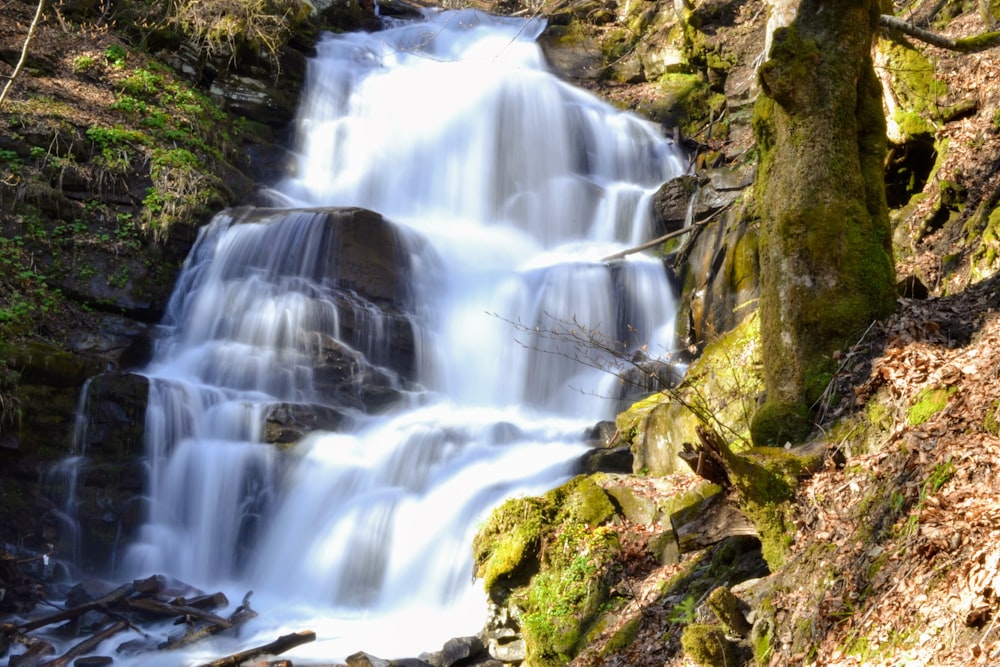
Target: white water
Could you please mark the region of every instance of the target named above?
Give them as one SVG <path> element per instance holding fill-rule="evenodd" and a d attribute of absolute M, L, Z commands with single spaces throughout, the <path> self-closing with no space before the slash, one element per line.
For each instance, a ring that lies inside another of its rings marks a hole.
<path fill-rule="evenodd" d="M 682 172 L 681 154 L 653 125 L 615 110 L 549 75 L 535 42 L 542 23 L 495 19 L 473 12 L 450 12 L 376 33 L 329 37 L 320 44 L 301 106 L 295 170 L 273 195 L 287 207 L 364 206 L 399 224 L 410 255 L 411 320 L 417 343 L 416 381 L 397 408 L 376 417 L 351 409 L 340 432 L 315 434 L 285 454 L 261 442 L 260 419 L 268 403 L 318 401 L 305 331 L 341 337 L 342 309 L 318 271 L 321 225 L 315 213 L 275 214 L 270 222 L 233 224 L 234 214 L 222 214 L 201 237 L 177 286 L 155 359 L 146 372 L 153 380 L 147 422 L 151 482 L 149 522 L 117 568 L 122 575 L 168 574 L 211 591 L 224 588 L 235 602 L 254 589 L 253 606 L 261 612 L 241 638 L 201 647 L 185 659 L 194 662 L 310 627 L 321 639 L 288 654 L 297 664 L 310 658 L 330 662 L 362 649 L 386 658 L 437 649 L 448 638 L 480 631 L 486 610 L 480 582 L 471 582 L 471 538 L 492 507 L 513 495 L 540 493 L 567 478 L 581 452 L 583 429 L 615 414 L 610 377 L 571 358 L 586 353 L 536 335 L 532 329 L 576 323 L 615 341 L 632 327 L 634 345 L 670 349 L 674 304 L 661 264 L 638 255 L 611 268 L 599 259 L 648 238 L 648 198 L 660 183 Z M 361 304 L 368 327 L 345 343 L 380 366 L 388 356 L 379 309 Z"/>

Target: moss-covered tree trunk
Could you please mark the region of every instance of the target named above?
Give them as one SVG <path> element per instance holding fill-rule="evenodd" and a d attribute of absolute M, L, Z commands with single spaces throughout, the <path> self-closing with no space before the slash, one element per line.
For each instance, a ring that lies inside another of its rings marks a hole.
<path fill-rule="evenodd" d="M 756 187 L 762 220 L 761 253 L 761 315 L 767 401 L 754 417 L 752 431 L 756 445 L 779 444 L 804 438 L 810 427 L 812 407 L 833 375 L 833 353 L 858 339 L 873 320 L 889 315 L 895 304 L 895 279 L 883 175 L 885 127 L 879 86 L 870 55 L 880 9 L 877 0 L 803 0 L 791 25 L 776 31 L 768 60 L 760 67 L 761 95 L 754 125 L 762 157 Z"/>

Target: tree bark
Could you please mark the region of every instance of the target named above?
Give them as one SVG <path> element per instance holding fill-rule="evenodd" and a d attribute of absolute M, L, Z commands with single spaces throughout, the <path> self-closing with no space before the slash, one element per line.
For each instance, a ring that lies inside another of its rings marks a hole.
<path fill-rule="evenodd" d="M 812 410 L 835 371 L 833 353 L 853 343 L 873 321 L 889 315 L 895 307 L 895 276 L 883 173 L 886 141 L 880 89 L 870 54 L 880 15 L 877 0 L 846 0 L 832 4 L 819 0 L 803 0 L 792 24 L 775 32 L 773 46 L 759 73 L 763 94 L 757 101 L 755 129 L 762 160 L 754 188 L 761 216 L 761 289 L 760 306 L 766 401 L 753 418 L 751 433 L 756 445 L 779 445 L 802 441 L 811 429 Z"/>

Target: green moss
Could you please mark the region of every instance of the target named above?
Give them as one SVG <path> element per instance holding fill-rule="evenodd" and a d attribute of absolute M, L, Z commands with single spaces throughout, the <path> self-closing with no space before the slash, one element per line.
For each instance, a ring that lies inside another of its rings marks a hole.
<path fill-rule="evenodd" d="M 922 135 L 932 135 L 934 132 L 934 127 L 925 117 L 914 111 L 905 111 L 899 108 L 894 115 L 893 119 L 896 123 L 900 133 L 904 138 Z"/>
<path fill-rule="evenodd" d="M 713 590 L 706 600 L 706 604 L 726 630 L 728 635 L 736 637 L 745 637 L 749 632 L 750 626 L 739 607 L 739 601 L 729 588 L 722 585 Z"/>
<path fill-rule="evenodd" d="M 883 401 L 879 400 L 869 400 L 866 406 L 866 414 L 868 422 L 873 426 L 882 431 L 886 431 L 892 426 L 893 418 L 891 413 Z"/>
<path fill-rule="evenodd" d="M 917 426 L 926 422 L 946 407 L 949 397 L 957 391 L 957 387 L 926 388 L 918 394 L 913 405 L 908 412 L 907 419 L 908 425 Z"/>
<path fill-rule="evenodd" d="M 706 624 L 690 624 L 684 628 L 681 638 L 682 647 L 686 656 L 700 667 L 725 667 L 737 664 L 733 649 L 721 626 Z"/>
<path fill-rule="evenodd" d="M 972 260 L 979 267 L 977 272 L 981 275 L 991 275 L 997 268 L 997 260 L 1000 255 L 1000 205 L 992 210 L 984 222 L 980 221 L 980 225 L 972 225 L 966 230 L 967 238 L 972 246 L 976 247 Z"/>
<path fill-rule="evenodd" d="M 756 285 L 759 268 L 758 255 L 759 251 L 758 244 L 759 236 L 756 230 L 751 229 L 739 236 L 734 247 L 725 255 L 726 259 L 725 274 L 728 287 L 735 292 L 744 289 L 751 288 Z"/>
<path fill-rule="evenodd" d="M 518 572 L 533 565 L 537 567 L 537 550 L 541 543 L 543 532 L 547 526 L 548 503 L 538 498 L 515 498 L 507 501 L 492 512 L 486 524 L 477 534 L 473 543 L 473 552 L 476 577 L 484 579 L 484 586 L 487 591 L 494 591 L 502 580 L 509 583 Z"/>
<path fill-rule="evenodd" d="M 990 409 L 988 410 L 983 423 L 983 429 L 988 433 L 995 436 L 1000 434 L 1000 401 L 994 401 Z"/>
<path fill-rule="evenodd" d="M 720 118 L 726 105 L 725 96 L 713 91 L 708 83 L 700 74 L 668 73 L 663 75 L 659 81 L 660 97 L 656 104 L 657 108 L 656 116 L 666 123 L 678 126 L 686 135 L 694 137 L 699 136 L 712 119 Z"/>
<path fill-rule="evenodd" d="M 809 412 L 804 404 L 790 404 L 775 402 L 768 402 L 755 412 L 751 425 L 751 439 L 757 446 L 770 446 L 801 442 L 811 430 L 812 424 Z"/>
<path fill-rule="evenodd" d="M 563 665 L 575 656 L 580 648 L 587 629 L 597 619 L 601 606 L 607 598 L 606 573 L 619 549 L 617 534 L 606 527 L 590 528 L 583 524 L 566 521 L 552 533 L 544 551 L 541 571 L 533 577 L 529 587 L 517 597 L 521 608 L 522 632 L 525 639 L 529 662 L 534 665 Z"/>
<path fill-rule="evenodd" d="M 642 616 L 640 615 L 631 619 L 612 635 L 600 652 L 601 657 L 606 657 L 612 654 L 623 650 L 635 641 L 642 626 Z"/>
<path fill-rule="evenodd" d="M 891 75 L 890 79 L 894 84 L 894 92 L 903 114 L 915 114 L 924 118 L 939 120 L 944 101 L 948 94 L 948 88 L 944 81 L 936 77 L 933 65 L 923 53 L 906 42 L 885 40 L 878 41 L 878 48 L 886 57 L 886 66 Z"/>
<path fill-rule="evenodd" d="M 615 513 L 615 508 L 604 489 L 596 483 L 593 476 L 581 476 L 545 494 L 544 498 L 554 506 L 559 507 L 559 516 L 571 521 L 585 524 L 591 527 L 595 527 L 609 520 Z"/>
<path fill-rule="evenodd" d="M 509 500 L 495 510 L 474 539 L 473 547 L 476 576 L 484 579 L 484 586 L 496 603 L 507 602 L 516 608 L 531 665 L 563 665 L 577 653 L 589 627 L 597 621 L 602 604 L 607 600 L 607 574 L 619 550 L 617 534 L 603 525 L 614 516 L 614 507 L 606 493 L 592 477 L 579 476 L 539 497 Z"/>
<path fill-rule="evenodd" d="M 794 450 L 772 447 L 755 447 L 744 454 L 732 456 L 729 461 L 730 476 L 738 491 L 738 500 L 740 507 L 757 528 L 761 543 L 762 555 L 773 572 L 784 564 L 795 530 L 792 502 L 799 481 L 819 468 L 822 463 L 822 454 L 801 455 Z"/>

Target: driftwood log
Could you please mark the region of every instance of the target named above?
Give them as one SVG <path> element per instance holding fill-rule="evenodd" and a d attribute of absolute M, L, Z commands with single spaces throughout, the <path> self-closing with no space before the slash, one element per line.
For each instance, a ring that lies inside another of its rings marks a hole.
<path fill-rule="evenodd" d="M 171 650 L 190 645 L 220 632 L 240 625 L 257 616 L 256 612 L 249 606 L 249 600 L 252 595 L 252 591 L 245 595 L 241 604 L 228 618 L 222 619 L 225 625 L 212 623 L 202 626 L 190 626 L 187 632 L 181 636 L 163 642 L 156 647 L 160 650 Z"/>
<path fill-rule="evenodd" d="M 272 656 L 277 655 L 300 645 L 314 641 L 317 637 L 311 629 L 282 636 L 267 644 L 230 655 L 202 665 L 199 667 L 238 667 L 251 660 L 265 656 Z M 280 664 L 286 661 L 280 661 L 272 664 Z"/>
<path fill-rule="evenodd" d="M 94 651 L 101 643 L 116 634 L 128 628 L 129 624 L 124 621 L 118 621 L 85 640 L 73 646 L 63 655 L 53 660 L 42 664 L 41 667 L 65 667 L 70 664 L 75 659 L 83 656 Z"/>
<path fill-rule="evenodd" d="M 128 642 L 119 647 L 119 651 L 133 649 L 128 644 L 137 644 L 139 651 L 177 649 L 238 626 L 258 615 L 248 604 L 252 591 L 244 597 L 241 605 L 226 618 L 213 613 L 212 609 L 230 604 L 222 592 L 189 598 L 179 597 L 167 598 L 168 582 L 164 576 L 156 575 L 148 578 L 136 580 L 118 587 L 103 596 L 39 618 L 18 624 L 0 624 L 0 648 L 16 643 L 27 646 L 27 651 L 9 658 L 9 667 L 63 667 L 83 661 L 90 665 L 107 664 L 108 656 L 90 656 L 102 642 L 127 629 L 137 630 L 145 639 Z M 70 648 L 63 655 L 53 658 L 56 652 L 51 643 L 31 635 L 32 631 L 59 623 L 68 622 L 62 629 L 75 631 L 89 612 L 101 613 L 109 620 L 98 631 Z M 171 619 L 188 626 L 180 635 L 158 644 L 138 626 L 152 619 Z M 280 648 L 281 644 L 273 642 L 267 647 Z"/>

